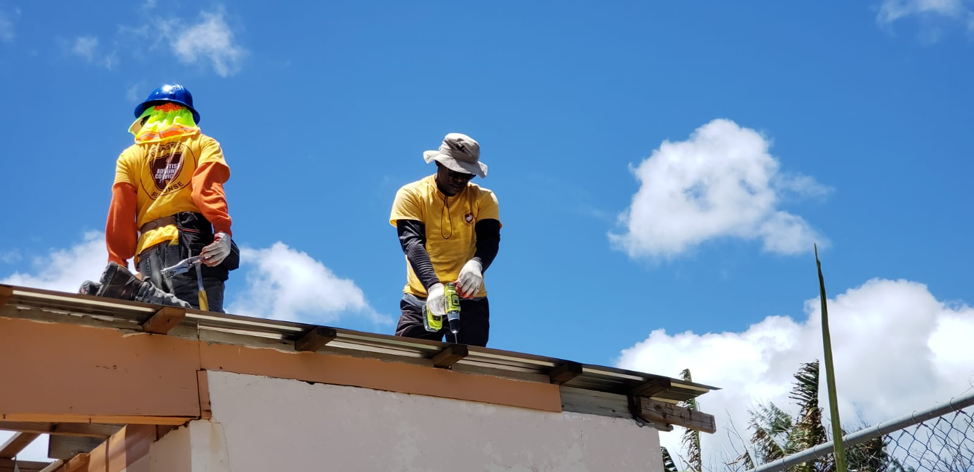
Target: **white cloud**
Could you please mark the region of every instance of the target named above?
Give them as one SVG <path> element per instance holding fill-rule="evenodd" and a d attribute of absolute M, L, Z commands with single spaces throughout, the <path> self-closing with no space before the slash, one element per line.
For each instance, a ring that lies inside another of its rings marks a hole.
<path fill-rule="evenodd" d="M 243 315 L 267 317 L 277 319 L 323 324 L 333 323 L 345 314 L 363 316 L 378 324 L 390 323 L 391 319 L 376 312 L 368 303 L 362 291 L 351 279 L 341 279 L 323 264 L 305 253 L 291 248 L 280 241 L 265 249 L 242 248 L 241 260 L 246 271 L 247 288 L 241 298 L 230 305 L 228 311 Z"/>
<path fill-rule="evenodd" d="M 243 315 L 322 324 L 333 323 L 345 315 L 362 316 L 377 324 L 388 324 L 393 321 L 390 317 L 377 313 L 369 304 L 363 292 L 352 280 L 340 278 L 323 264 L 305 253 L 279 242 L 266 249 L 242 248 L 242 269 L 231 274 L 234 280 L 245 280 L 247 288 L 241 296 L 225 303 L 229 312 Z M 85 234 L 82 241 L 67 249 L 52 249 L 48 255 L 35 259 L 31 273 L 16 272 L 0 280 L 4 284 L 71 292 L 76 292 L 84 280 L 98 280 L 107 262 L 107 251 L 102 232 L 90 232 Z"/>
<path fill-rule="evenodd" d="M 48 255 L 35 259 L 33 263 L 34 270 L 30 273 L 16 272 L 1 280 L 0 283 L 68 292 L 77 292 L 83 280 L 97 280 L 104 269 L 108 256 L 103 233 L 97 232 L 87 232 L 81 242 L 67 249 L 53 249 Z"/>
<path fill-rule="evenodd" d="M 968 10 L 963 0 L 884 0 L 880 7 L 877 19 L 880 23 L 891 23 L 901 18 L 913 15 L 927 14 L 944 16 L 949 17 L 958 17 Z"/>
<path fill-rule="evenodd" d="M 780 164 L 768 151 L 771 143 L 753 129 L 743 128 L 728 119 L 717 119 L 695 130 L 688 140 L 679 142 L 664 141 L 656 151 L 632 170 L 641 185 L 628 209 L 618 219 L 627 231 L 623 234 L 610 233 L 609 237 L 614 247 L 624 250 L 632 257 L 674 257 L 710 240 L 728 237 L 762 240 L 766 251 L 784 254 L 793 254 L 810 250 L 814 241 L 824 246 L 828 242 L 802 218 L 779 210 L 777 205 L 783 196 L 822 197 L 830 190 L 807 176 L 785 174 L 779 170 Z"/>
<path fill-rule="evenodd" d="M 129 101 L 133 102 L 137 102 L 140 100 L 138 92 L 140 88 L 140 84 L 135 84 L 126 89 L 126 97 Z"/>
<path fill-rule="evenodd" d="M 9 264 L 13 264 L 22 261 L 22 255 L 18 250 L 14 249 L 15 250 L 11 250 L 0 252 L 0 261 Z"/>
<path fill-rule="evenodd" d="M 194 64 L 201 60 L 210 62 L 217 74 L 223 77 L 228 77 L 238 72 L 247 51 L 234 42 L 234 33 L 224 20 L 222 11 L 214 15 L 204 11 L 200 13 L 201 19 L 199 23 L 183 27 L 184 21 L 178 20 L 170 20 L 163 23 L 162 31 L 167 38 L 173 52 L 180 61 L 187 64 Z"/>
<path fill-rule="evenodd" d="M 890 27 L 894 22 L 908 18 L 914 17 L 923 21 L 919 35 L 920 40 L 926 43 L 936 43 L 944 35 L 944 31 L 938 24 L 950 23 L 954 24 L 958 22 L 964 25 L 969 34 L 974 34 L 974 10 L 971 9 L 969 0 L 883 0 L 876 19 L 880 25 Z M 940 20 L 939 23 L 933 20 Z"/>
<path fill-rule="evenodd" d="M 99 41 L 97 37 L 91 36 L 81 36 L 76 38 L 71 49 L 71 52 L 84 59 L 91 64 L 101 65 L 110 70 L 117 61 L 117 53 L 115 52 L 105 55 L 99 54 Z"/>
<path fill-rule="evenodd" d="M 13 11 L 13 14 L 0 10 L 0 41 L 5 42 L 11 42 L 15 39 L 14 23 L 14 19 L 20 15 L 20 9 Z"/>
<path fill-rule="evenodd" d="M 74 43 L 72 50 L 75 54 L 85 59 L 89 62 L 92 62 L 99 42 L 96 37 L 88 36 L 77 37 Z"/>
<path fill-rule="evenodd" d="M 923 284 L 902 280 L 874 279 L 829 300 L 829 318 L 841 415 L 846 429 L 856 429 L 860 419 L 872 425 L 933 406 L 969 390 L 974 382 L 974 349 L 970 349 L 970 340 L 974 338 L 974 311 L 971 307 L 938 301 Z M 802 363 L 823 359 L 821 344 L 820 303 L 817 298 L 805 302 L 804 310 L 808 317 L 800 322 L 781 316 L 770 316 L 742 332 L 696 334 L 687 332 L 670 335 L 662 330 L 653 331 L 646 340 L 623 351 L 618 363 L 620 367 L 675 377 L 683 368 L 690 368 L 695 381 L 723 388 L 699 398 L 701 410 L 716 416 L 719 433 L 702 436 L 706 464 L 735 458 L 728 439 L 729 421 L 733 422 L 742 436 L 749 438 L 751 433 L 747 430 L 747 409 L 760 401 L 771 400 L 792 414 L 797 413 L 788 397 L 794 374 Z M 678 429 L 663 435 L 663 443 L 673 452 L 680 451 Z M 828 411 L 823 366 L 820 402 L 828 418 Z"/>

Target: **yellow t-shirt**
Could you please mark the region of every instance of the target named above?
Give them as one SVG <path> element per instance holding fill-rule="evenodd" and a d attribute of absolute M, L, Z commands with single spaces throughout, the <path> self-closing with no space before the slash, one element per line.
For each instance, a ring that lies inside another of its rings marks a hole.
<path fill-rule="evenodd" d="M 181 212 L 201 212 L 193 201 L 191 180 L 199 166 L 207 162 L 226 163 L 219 143 L 211 137 L 200 134 L 156 143 L 135 144 L 124 150 L 117 160 L 115 183 L 131 183 L 137 191 L 137 224 L 139 228 L 151 221 Z M 174 224 L 141 233 L 137 244 L 136 255 L 144 249 L 163 242 L 178 244 L 178 231 Z"/>
<path fill-rule="evenodd" d="M 458 195 L 447 197 L 437 188 L 434 175 L 406 185 L 399 189 L 396 195 L 389 222 L 395 227 L 398 220 L 415 220 L 424 223 L 426 232 L 426 249 L 438 278 L 445 283 L 456 281 L 462 266 L 473 257 L 476 251 L 476 239 L 475 226 L 477 221 L 488 219 L 500 220 L 498 202 L 493 192 L 470 182 Z M 426 291 L 407 260 L 407 284 L 403 291 L 424 299 L 427 295 Z M 487 294 L 485 284 L 476 296 L 484 298 Z"/>

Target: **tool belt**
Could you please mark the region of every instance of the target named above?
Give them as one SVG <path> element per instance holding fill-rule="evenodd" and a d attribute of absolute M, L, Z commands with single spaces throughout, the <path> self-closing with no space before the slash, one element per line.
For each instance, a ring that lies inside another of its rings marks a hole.
<path fill-rule="evenodd" d="M 145 233 L 149 231 L 170 225 L 175 225 L 177 222 L 176 217 L 171 215 L 153 220 L 144 224 L 139 230 L 140 233 Z"/>
<path fill-rule="evenodd" d="M 199 255 L 204 247 L 212 243 L 214 238 L 212 225 L 202 214 L 193 212 L 181 212 L 174 215 L 164 217 L 145 223 L 140 229 L 141 233 L 173 224 L 178 228 L 178 242 L 179 260 Z M 238 268 L 240 259 L 239 248 L 231 238 L 231 252 L 222 263 L 214 267 L 202 266 L 203 276 L 207 278 L 216 278 L 223 281 L 228 280 L 228 272 Z M 157 257 L 158 251 L 170 250 L 169 243 L 163 243 L 145 249 L 139 254 L 140 261 L 145 253 L 149 257 Z M 167 261 L 170 265 L 176 262 Z"/>

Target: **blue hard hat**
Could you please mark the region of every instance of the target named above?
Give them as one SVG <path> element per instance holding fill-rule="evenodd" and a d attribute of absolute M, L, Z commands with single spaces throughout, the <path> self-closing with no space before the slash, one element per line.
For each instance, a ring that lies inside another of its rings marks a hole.
<path fill-rule="evenodd" d="M 167 102 L 173 102 L 187 107 L 192 113 L 197 125 L 200 121 L 200 116 L 193 106 L 193 100 L 192 95 L 184 86 L 177 84 L 166 84 L 156 89 L 141 103 L 136 107 L 134 114 L 136 118 L 140 117 L 145 110 L 152 106 Z"/>

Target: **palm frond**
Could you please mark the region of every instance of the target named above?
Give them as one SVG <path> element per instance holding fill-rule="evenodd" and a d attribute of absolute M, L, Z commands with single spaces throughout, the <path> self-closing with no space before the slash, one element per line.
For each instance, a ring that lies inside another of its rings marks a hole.
<path fill-rule="evenodd" d="M 666 447 L 660 447 L 661 451 L 664 470 L 666 472 L 679 472 L 677 467 L 674 462 Z"/>
<path fill-rule="evenodd" d="M 683 434 L 681 441 L 689 470 L 698 472 L 702 471 L 702 452 L 699 431 L 687 428 Z M 695 399 L 690 399 L 680 403 L 680 405 L 691 410 L 697 410 L 697 404 Z M 688 382 L 692 382 L 692 377 L 689 369 L 684 369 L 680 374 L 681 379 Z"/>

